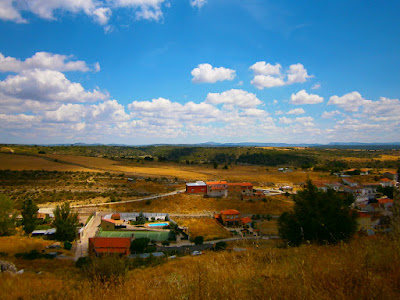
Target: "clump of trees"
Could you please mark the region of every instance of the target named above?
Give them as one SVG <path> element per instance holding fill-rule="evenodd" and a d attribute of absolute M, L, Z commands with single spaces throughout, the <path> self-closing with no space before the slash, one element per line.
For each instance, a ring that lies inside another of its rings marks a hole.
<path fill-rule="evenodd" d="M 28 234 L 32 233 L 35 229 L 37 225 L 38 221 L 37 217 L 37 213 L 39 209 L 38 207 L 32 199 L 26 199 L 23 204 L 21 214 L 23 219 L 22 222 L 24 229 L 25 233 Z"/>
<path fill-rule="evenodd" d="M 0 194 L 0 236 L 4 236 L 13 235 L 15 232 L 15 227 L 16 215 L 13 211 L 13 204 L 12 200 L 7 197 L 3 194 Z"/>
<path fill-rule="evenodd" d="M 71 211 L 70 204 L 66 202 L 60 206 L 57 206 L 54 212 L 54 225 L 56 228 L 55 238 L 58 240 L 71 242 L 75 239 L 77 234 L 76 229 L 79 224 L 78 219 L 78 214 Z"/>
<path fill-rule="evenodd" d="M 354 202 L 354 198 L 348 194 L 344 195 L 330 189 L 327 191 L 319 191 L 309 179 L 304 189 L 293 196 L 295 204 L 293 212 L 286 212 L 281 215 L 278 221 L 279 234 L 290 246 L 298 246 L 303 243 L 308 242 L 313 242 L 321 244 L 334 244 L 340 241 L 345 241 L 351 238 L 356 231 L 357 226 L 356 213 L 349 208 L 350 204 Z"/>

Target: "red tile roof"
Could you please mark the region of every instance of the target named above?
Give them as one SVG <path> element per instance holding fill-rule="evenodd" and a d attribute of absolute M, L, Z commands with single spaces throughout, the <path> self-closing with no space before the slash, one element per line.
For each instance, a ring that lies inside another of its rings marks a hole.
<path fill-rule="evenodd" d="M 127 251 L 123 248 L 97 248 L 95 249 L 96 253 L 124 253 Z"/>
<path fill-rule="evenodd" d="M 380 204 L 387 203 L 393 203 L 393 200 L 388 198 L 380 198 L 382 199 L 378 199 L 378 201 Z"/>
<path fill-rule="evenodd" d="M 227 182 L 225 181 L 215 181 L 213 182 L 206 182 L 207 185 L 214 185 L 227 184 Z"/>
<path fill-rule="evenodd" d="M 390 182 L 393 180 L 386 178 L 384 178 L 379 181 Z"/>
<path fill-rule="evenodd" d="M 228 215 L 238 215 L 240 214 L 239 211 L 232 209 L 227 210 L 221 211 L 221 214 Z"/>
<path fill-rule="evenodd" d="M 247 217 L 245 217 L 241 219 L 242 223 L 245 224 L 252 222 L 251 218 Z"/>
<path fill-rule="evenodd" d="M 395 175 L 397 175 L 397 172 L 393 171 L 388 171 L 384 173 L 389 173 Z"/>
<path fill-rule="evenodd" d="M 253 185 L 252 183 L 248 182 L 243 182 L 239 183 L 240 182 L 236 183 L 227 183 L 228 186 L 247 186 L 252 187 Z"/>
<path fill-rule="evenodd" d="M 117 220 L 109 219 L 103 219 L 103 221 L 109 222 L 115 224 L 116 222 L 115 221 Z"/>
<path fill-rule="evenodd" d="M 107 248 L 105 249 L 112 248 L 129 248 L 131 243 L 131 239 L 129 238 L 122 238 L 102 237 L 96 237 L 94 238 L 89 238 L 89 243 L 91 243 L 97 251 L 97 248 Z"/>

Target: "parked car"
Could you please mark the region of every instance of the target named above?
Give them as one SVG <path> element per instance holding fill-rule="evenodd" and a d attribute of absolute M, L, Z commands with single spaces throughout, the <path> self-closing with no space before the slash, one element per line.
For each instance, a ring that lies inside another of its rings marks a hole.
<path fill-rule="evenodd" d="M 203 253 L 200 251 L 194 251 L 190 254 L 193 256 L 201 255 Z"/>

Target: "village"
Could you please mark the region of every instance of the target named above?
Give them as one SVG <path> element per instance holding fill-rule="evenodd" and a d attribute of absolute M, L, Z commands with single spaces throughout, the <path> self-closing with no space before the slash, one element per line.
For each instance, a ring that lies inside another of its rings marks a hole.
<path fill-rule="evenodd" d="M 192 237 L 190 226 L 180 226 L 169 213 L 143 212 L 94 211 L 82 226 L 77 230 L 77 240 L 71 251 L 75 251 L 74 259 L 77 260 L 82 257 L 115 254 L 135 258 L 162 257 L 166 254 L 175 258 L 175 253 L 183 253 L 197 255 L 208 249 L 215 249 L 216 245 L 226 247 L 227 242 L 242 240 L 278 239 L 277 234 L 264 235 L 257 227 L 257 214 L 243 214 L 238 210 L 227 207 L 225 210 L 214 212 L 210 218 L 225 232 L 227 237 L 221 239 L 205 241 L 203 236 Z M 358 233 L 366 235 L 384 234 L 390 230 L 388 224 L 392 215 L 393 199 L 389 197 L 387 191 L 393 191 L 394 187 L 398 186 L 398 173 L 389 171 L 384 172 L 373 182 L 357 182 L 355 177 L 367 176 L 371 170 L 367 169 L 349 169 L 337 174 L 338 181 L 314 180 L 313 184 L 321 191 L 333 190 L 340 193 L 351 194 L 354 198 L 351 208 L 358 213 Z M 204 181 L 186 182 L 184 193 L 188 195 L 199 195 L 203 197 L 216 198 L 239 199 L 243 201 L 265 201 L 267 197 L 280 193 L 288 195 L 297 193 L 291 186 L 282 186 L 278 189 L 256 187 L 250 182 Z M 43 230 L 34 230 L 31 236 L 40 236 L 51 239 L 56 232 L 54 228 Z M 55 216 L 51 213 L 44 213 L 42 209 L 37 216 L 40 220 L 50 222 Z M 280 168 L 279 172 L 291 172 L 290 168 Z M 138 248 L 134 246 L 140 242 L 146 244 Z M 268 216 L 273 219 L 279 216 Z M 53 250 L 52 255 L 57 256 Z"/>

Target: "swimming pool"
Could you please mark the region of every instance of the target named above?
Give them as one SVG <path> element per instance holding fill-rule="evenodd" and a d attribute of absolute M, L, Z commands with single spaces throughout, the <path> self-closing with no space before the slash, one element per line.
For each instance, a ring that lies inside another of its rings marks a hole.
<path fill-rule="evenodd" d="M 170 224 L 166 222 L 162 222 L 164 223 L 151 223 L 147 224 L 147 226 L 152 227 L 160 227 L 167 226 Z"/>

